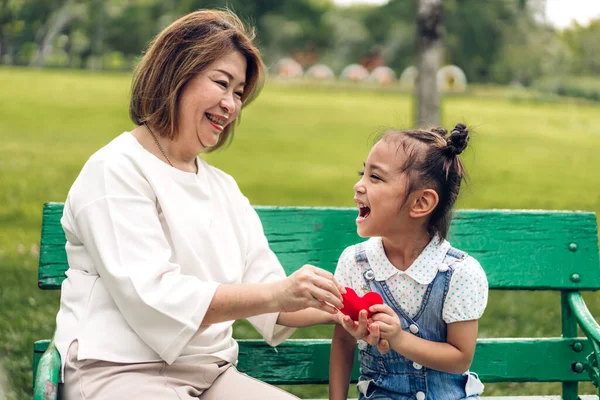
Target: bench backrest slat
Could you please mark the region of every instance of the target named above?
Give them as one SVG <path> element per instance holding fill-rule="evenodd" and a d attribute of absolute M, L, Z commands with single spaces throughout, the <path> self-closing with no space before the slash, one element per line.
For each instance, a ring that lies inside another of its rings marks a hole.
<path fill-rule="evenodd" d="M 450 238 L 452 245 L 476 257 L 485 269 L 491 289 L 564 290 L 600 290 L 600 272 L 598 257 L 598 234 L 595 214 L 590 212 L 567 212 L 511 210 L 458 210 L 451 225 Z M 345 247 L 363 240 L 357 236 L 355 222 L 357 211 L 353 208 L 256 207 L 270 244 L 289 274 L 304 263 L 311 263 L 331 271 L 335 270 L 337 259 Z M 59 288 L 68 267 L 64 248 L 65 240 L 60 221 L 63 208 L 63 203 L 47 203 L 44 207 L 39 273 L 39 287 L 46 289 Z"/>

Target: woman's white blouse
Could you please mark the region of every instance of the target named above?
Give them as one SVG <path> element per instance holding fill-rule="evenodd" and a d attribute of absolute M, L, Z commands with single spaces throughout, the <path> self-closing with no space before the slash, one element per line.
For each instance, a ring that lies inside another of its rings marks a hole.
<path fill-rule="evenodd" d="M 208 363 L 218 361 L 237 362 L 238 348 L 232 337 L 232 320 L 200 328 L 200 324 L 219 284 L 268 282 L 285 278 L 285 273 L 276 256 L 269 248 L 258 216 L 231 177 L 197 157 L 198 173 L 188 173 L 169 166 L 144 149 L 129 132 L 125 132 L 92 156 L 85 165 L 69 192 L 61 221 L 67 238 L 66 250 L 69 266 L 62 288 L 55 343 L 64 361 L 70 343 L 76 339 L 79 343 L 78 359 L 97 359 L 123 363 L 152 361 Z M 249 320 L 270 345 L 277 345 L 293 333 L 293 329 L 276 325 L 278 313 L 254 316 Z"/>

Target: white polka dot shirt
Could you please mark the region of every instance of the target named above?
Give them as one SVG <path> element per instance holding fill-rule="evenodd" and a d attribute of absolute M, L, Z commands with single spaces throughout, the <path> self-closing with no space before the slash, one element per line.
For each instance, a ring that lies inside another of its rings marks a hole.
<path fill-rule="evenodd" d="M 366 255 L 377 281 L 385 280 L 391 292 L 406 314 L 412 318 L 419 312 L 427 286 L 432 282 L 438 272 L 438 268 L 442 263 L 450 246 L 449 242 L 445 240 L 440 244 L 437 237 L 431 241 L 406 271 L 401 271 L 392 265 L 386 256 L 381 238 L 373 236 L 365 244 Z M 454 272 L 452 276 L 443 309 L 443 320 L 447 323 L 480 319 L 487 305 L 488 293 L 488 283 L 485 273 L 478 262 L 473 257 L 469 256 L 463 260 L 454 264 Z M 362 274 L 362 270 L 355 260 L 355 246 L 350 246 L 344 250 L 339 259 L 335 274 L 335 278 L 341 285 L 353 288 L 360 297 L 366 293 L 366 284 Z"/>

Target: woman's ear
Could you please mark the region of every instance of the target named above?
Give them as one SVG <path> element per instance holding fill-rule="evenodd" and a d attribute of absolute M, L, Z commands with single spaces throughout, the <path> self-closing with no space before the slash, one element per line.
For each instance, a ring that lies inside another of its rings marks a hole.
<path fill-rule="evenodd" d="M 426 189 L 417 192 L 411 208 L 408 214 L 413 218 L 421 218 L 426 216 L 433 212 L 439 202 L 439 197 L 436 191 L 432 189 Z"/>

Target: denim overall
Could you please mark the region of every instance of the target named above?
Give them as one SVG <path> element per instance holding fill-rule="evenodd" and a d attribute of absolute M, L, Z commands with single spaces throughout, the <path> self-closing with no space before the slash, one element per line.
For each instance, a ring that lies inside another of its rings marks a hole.
<path fill-rule="evenodd" d="M 483 386 L 475 373 L 454 374 L 433 370 L 411 361 L 391 349 L 386 355 L 380 354 L 376 346 L 372 346 L 363 341 L 359 341 L 360 376 L 358 384 L 359 400 L 369 399 L 374 400 L 443 400 L 478 399 L 483 390 Z M 364 242 L 355 246 L 355 257 L 357 264 L 361 267 L 363 277 L 369 290 L 379 293 L 387 304 L 397 313 L 403 330 L 427 340 L 439 342 L 445 342 L 447 338 L 447 326 L 442 317 L 443 307 L 455 263 L 463 260 L 468 254 L 453 248 L 449 249 L 443 262 L 438 268 L 438 272 L 435 278 L 427 287 L 422 304 L 417 314 L 412 319 L 407 315 L 394 298 L 385 281 L 376 281 L 365 252 Z"/>

